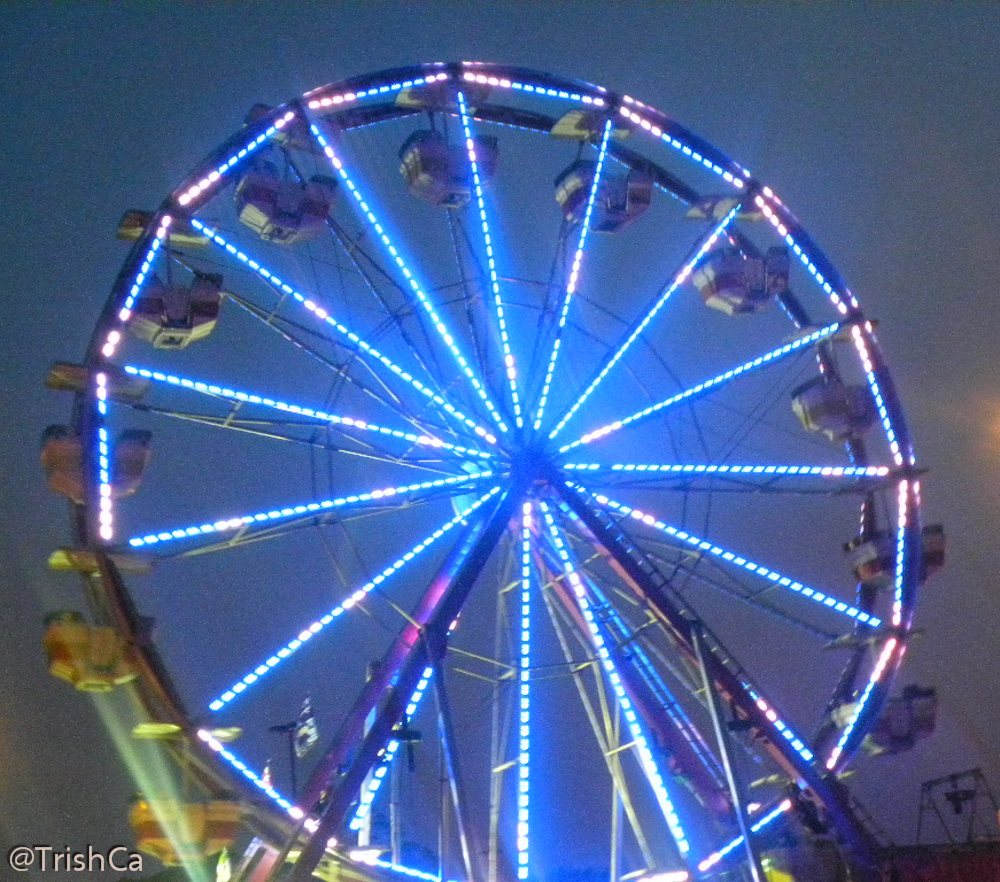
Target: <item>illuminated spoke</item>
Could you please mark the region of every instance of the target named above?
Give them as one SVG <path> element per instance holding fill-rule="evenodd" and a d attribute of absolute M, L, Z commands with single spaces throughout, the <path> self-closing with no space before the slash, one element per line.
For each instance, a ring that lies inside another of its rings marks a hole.
<path fill-rule="evenodd" d="M 846 484 L 850 488 L 870 489 L 874 480 L 887 478 L 893 471 L 887 466 L 835 466 L 661 463 L 595 463 L 573 462 L 561 465 L 564 470 L 586 473 L 588 482 L 609 485 L 646 485 L 672 480 L 683 482 L 685 491 L 693 488 L 693 479 L 721 478 L 737 482 L 752 493 L 767 489 L 777 492 L 801 493 L 802 479 L 818 479 L 819 492 L 830 492 L 830 484 L 839 485 Z M 785 486 L 778 486 L 785 479 L 801 479 L 789 481 Z"/>
<path fill-rule="evenodd" d="M 381 507 L 377 508 L 342 509 L 343 514 L 326 517 L 311 515 L 302 516 L 296 519 L 288 519 L 245 531 L 238 531 L 215 542 L 210 542 L 192 547 L 182 547 L 182 550 L 156 556 L 158 561 L 175 559 L 192 558 L 253 544 L 277 539 L 307 530 L 311 530 L 328 525 L 342 527 L 371 518 L 382 517 L 398 509 Z M 441 495 L 427 495 L 412 500 L 405 505 L 408 511 L 418 506 L 425 506 L 441 498 Z"/>
<path fill-rule="evenodd" d="M 766 591 L 754 590 L 741 580 L 732 578 L 732 574 L 722 572 L 724 563 L 717 564 L 720 572 L 709 572 L 700 565 L 704 562 L 694 554 L 687 560 L 677 555 L 678 546 L 675 541 L 650 537 L 644 541 L 644 549 L 650 558 L 657 566 L 670 570 L 672 575 L 683 581 L 686 594 L 694 584 L 722 593 L 765 613 L 776 621 L 784 623 L 812 635 L 827 644 L 844 636 L 841 629 L 822 628 L 802 616 L 770 602 Z"/>
<path fill-rule="evenodd" d="M 302 818 L 302 813 L 287 799 L 248 766 L 236 755 L 232 749 L 226 746 L 216 738 L 207 730 L 198 730 L 198 737 L 211 749 L 220 756 L 290 816 L 297 819 Z"/>
<path fill-rule="evenodd" d="M 806 347 L 831 336 L 842 327 L 841 323 L 833 323 L 784 345 L 676 394 L 651 405 L 620 420 L 607 424 L 584 435 L 579 439 L 560 448 L 561 453 L 604 437 L 624 427 L 649 417 L 666 409 L 714 390 L 720 388 L 734 379 L 758 368 L 775 362 Z"/>
<path fill-rule="evenodd" d="M 578 286 L 584 251 L 590 230 L 590 224 L 594 206 L 599 191 L 613 123 L 609 118 L 605 124 L 595 169 L 581 226 L 579 241 L 571 266 L 557 323 L 556 332 L 537 406 L 534 427 L 537 432 L 540 428 L 562 342 L 562 334 L 566 324 L 572 297 Z"/>
<path fill-rule="evenodd" d="M 372 769 L 362 790 L 354 816 L 350 823 L 350 829 L 356 831 L 361 829 L 371 811 L 371 806 L 387 775 L 401 744 L 399 740 L 393 739 L 388 742 L 377 763 Z M 434 668 L 427 666 L 418 682 L 405 709 L 405 718 L 409 720 L 415 715 L 430 683 Z"/>
<path fill-rule="evenodd" d="M 447 326 L 440 317 L 427 295 L 408 267 L 402 256 L 348 173 L 344 164 L 315 123 L 310 123 L 311 131 L 335 170 L 352 195 L 362 214 L 366 217 L 393 261 L 405 279 L 411 292 L 427 314 L 441 339 L 464 375 L 469 381 L 484 404 L 491 417 L 502 432 L 507 432 L 508 428 L 490 397 L 486 388 L 476 375 Z"/>
<path fill-rule="evenodd" d="M 352 350 L 348 359 L 341 363 L 332 360 L 319 352 L 316 346 L 304 339 L 302 334 L 316 336 L 325 341 L 329 339 L 285 318 L 277 316 L 277 312 L 283 302 L 283 297 L 272 309 L 265 309 L 245 298 L 232 292 L 227 292 L 227 299 L 237 305 L 248 314 L 262 323 L 265 327 L 278 334 L 286 341 L 347 382 L 380 405 L 390 408 L 399 416 L 421 431 L 428 420 L 415 416 L 396 393 L 390 388 L 381 373 L 373 369 L 368 359 L 357 358 L 357 363 L 371 374 L 381 391 L 373 388 L 349 370 L 358 353 Z"/>
<path fill-rule="evenodd" d="M 847 616 L 856 621 L 874 627 L 881 625 L 881 620 L 851 605 L 838 600 L 744 557 L 722 548 L 714 543 L 662 522 L 652 515 L 602 495 L 593 497 L 599 505 L 631 517 L 650 527 L 702 552 L 751 572 L 773 584 L 810 600 L 834 612 Z M 578 485 L 568 482 L 566 486 L 579 491 L 584 490 Z"/>
<path fill-rule="evenodd" d="M 530 624 L 532 581 L 532 504 L 526 501 L 522 507 L 520 546 L 520 586 L 521 590 L 520 629 L 520 660 L 518 666 L 518 706 L 519 710 L 518 727 L 518 800 L 517 823 L 517 873 L 519 879 L 527 879 L 529 874 L 530 812 L 531 690 L 530 676 L 531 664 L 531 628 Z"/>
<path fill-rule="evenodd" d="M 123 369 L 128 373 L 139 377 L 201 393 L 208 396 L 254 405 L 314 420 L 318 423 L 333 425 L 340 428 L 372 433 L 407 441 L 418 446 L 448 451 L 465 456 L 484 458 L 491 455 L 474 449 L 452 444 L 427 434 L 419 435 L 385 427 L 366 420 L 333 414 L 317 409 L 289 403 L 282 400 L 191 379 L 127 364 Z"/>
<path fill-rule="evenodd" d="M 328 311 L 289 285 L 228 241 L 217 232 L 199 221 L 192 219 L 192 225 L 252 270 L 268 284 L 293 298 L 350 344 L 347 348 L 359 355 L 364 354 L 379 362 L 421 394 L 425 396 L 490 443 L 496 443 L 495 436 L 459 410 L 441 395 L 435 392 L 398 365 L 356 333 L 334 318 Z"/>
<path fill-rule="evenodd" d="M 699 862 L 698 869 L 701 873 L 705 873 L 722 860 L 735 849 L 744 843 L 744 837 L 740 835 L 733 839 L 723 847 Z M 754 823 L 750 829 L 751 833 L 758 833 L 783 814 L 789 811 L 792 806 L 791 800 L 785 799 L 777 806 Z"/>
<path fill-rule="evenodd" d="M 610 630 L 612 639 L 619 645 L 628 645 L 630 662 L 633 672 L 640 677 L 672 724 L 688 744 L 697 760 L 707 771 L 714 787 L 720 790 L 725 786 L 722 769 L 698 730 L 673 693 L 645 650 L 636 630 L 626 623 L 593 579 L 586 572 L 582 577 L 600 610 L 603 625 Z M 676 669 L 673 673 L 683 682 L 689 691 L 696 691 L 698 687 Z M 565 503 L 561 503 L 560 507 L 564 514 L 573 519 L 574 515 Z"/>
<path fill-rule="evenodd" d="M 219 520 L 212 523 L 169 529 L 129 539 L 129 545 L 133 547 L 146 547 L 167 542 L 238 531 L 255 525 L 269 524 L 296 517 L 317 515 L 340 508 L 371 504 L 384 505 L 385 501 L 443 487 L 448 487 L 481 481 L 494 475 L 493 471 L 481 471 L 458 476 L 381 489 L 330 499 L 299 504 L 292 506 Z"/>
<path fill-rule="evenodd" d="M 330 453 L 335 453 L 385 465 L 390 465 L 448 476 L 455 476 L 455 466 L 463 463 L 436 458 L 422 459 L 393 454 L 365 438 L 352 440 L 356 441 L 357 447 L 339 446 L 331 442 L 313 437 L 303 437 L 303 430 L 308 430 L 307 435 L 314 435 L 319 427 L 317 423 L 306 421 L 251 419 L 237 417 L 235 407 L 230 414 L 217 416 L 142 405 L 140 409 L 145 413 L 203 425 L 273 441 L 277 441 L 300 445 Z"/>
<path fill-rule="evenodd" d="M 458 98 L 461 120 L 469 159 L 483 237 L 487 267 L 500 337 L 505 369 L 509 384 L 513 410 L 517 429 L 523 426 L 522 410 L 518 390 L 516 362 L 512 350 L 500 290 L 493 242 L 488 223 L 483 188 L 483 184 L 476 152 L 476 143 L 472 135 L 468 111 L 463 93 L 459 91 Z"/>
<path fill-rule="evenodd" d="M 677 288 L 681 286 L 690 276 L 697 264 L 715 244 L 736 215 L 739 209 L 738 204 L 702 239 L 692 257 L 687 260 L 658 297 L 653 305 L 631 331 L 624 341 L 607 359 L 595 377 L 550 432 L 548 437 L 553 440 L 584 403 L 594 392 L 657 315 Z"/>
<path fill-rule="evenodd" d="M 685 858 L 690 849 L 687 839 L 668 793 L 665 779 L 657 764 L 650 746 L 650 741 L 645 733 L 612 658 L 604 636 L 596 618 L 584 583 L 572 563 L 566 542 L 547 505 L 540 501 L 539 505 L 553 545 L 579 611 L 586 621 L 592 643 L 615 693 L 625 721 L 632 737 L 636 756 L 649 782 L 681 856 Z"/>
<path fill-rule="evenodd" d="M 466 518 L 499 492 L 500 487 L 494 487 L 443 525 L 432 532 L 384 569 L 370 581 L 352 593 L 339 604 L 301 631 L 297 636 L 275 652 L 216 698 L 209 705 L 210 710 L 218 711 L 266 674 L 290 657 L 317 634 L 346 611 L 358 605 L 371 592 L 429 548 L 456 526 L 462 524 Z"/>

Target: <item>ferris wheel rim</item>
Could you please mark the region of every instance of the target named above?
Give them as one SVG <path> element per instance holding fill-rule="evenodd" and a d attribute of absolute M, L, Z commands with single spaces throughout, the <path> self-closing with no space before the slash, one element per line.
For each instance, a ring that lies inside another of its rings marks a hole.
<path fill-rule="evenodd" d="M 123 304 L 143 264 L 150 261 L 151 249 L 166 236 L 164 220 L 192 211 L 184 203 L 196 208 L 202 191 L 211 200 L 225 175 L 208 180 L 224 158 L 247 147 L 282 120 L 288 120 L 303 107 L 334 95 L 367 90 L 378 91 L 391 84 L 425 76 L 463 77 L 476 76 L 499 80 L 520 78 L 554 90 L 577 89 L 579 94 L 625 109 L 652 125 L 677 126 L 660 112 L 622 96 L 579 81 L 555 78 L 518 68 L 462 63 L 407 67 L 349 79 L 307 93 L 270 111 L 245 131 L 238 133 L 201 163 L 165 201 L 144 235 L 138 240 L 105 307 L 88 350 L 87 363 L 92 374 L 100 374 L 113 360 L 106 353 L 109 338 L 124 322 L 120 317 Z M 701 150 L 707 162 L 714 162 L 734 176 L 742 174 L 743 186 L 763 200 L 780 225 L 796 231 L 796 241 L 808 243 L 808 254 L 821 277 L 847 295 L 843 312 L 872 365 L 871 373 L 882 391 L 883 419 L 902 453 L 902 468 L 913 468 L 908 432 L 887 370 L 870 328 L 839 276 L 784 205 L 735 164 L 691 134 L 691 143 Z M 912 550 L 909 558 L 902 563 L 913 571 L 900 577 L 904 584 L 897 631 L 904 636 L 913 618 L 917 581 Z M 887 656 L 882 672 L 889 683 L 901 662 L 903 641 L 898 641 L 899 650 Z M 919 520 L 909 526 L 908 548 L 919 548 Z M 559 471 L 569 452 L 561 450 L 546 465 Z M 89 538 L 83 518 L 77 522 L 78 540 L 84 545 Z M 182 707 L 178 711 L 187 721 L 187 731 L 196 733 L 197 728 Z M 138 640 L 138 622 L 126 624 L 131 639 Z M 572 479 L 561 472 L 550 483 Z M 196 197 L 189 195 L 204 182 L 209 182 Z M 152 681 L 162 690 L 161 674 L 155 674 Z M 766 719 L 765 711 L 759 711 L 758 719 Z M 86 428 L 86 419 L 81 418 L 81 428 Z"/>

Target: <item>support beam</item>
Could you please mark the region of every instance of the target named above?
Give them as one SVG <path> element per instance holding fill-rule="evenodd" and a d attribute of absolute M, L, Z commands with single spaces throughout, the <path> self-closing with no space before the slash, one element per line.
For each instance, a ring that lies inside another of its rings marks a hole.
<path fill-rule="evenodd" d="M 850 808 L 845 792 L 834 776 L 826 774 L 793 750 L 785 748 L 785 739 L 780 730 L 760 711 L 747 686 L 709 646 L 704 646 L 704 665 L 719 693 L 741 718 L 751 722 L 755 736 L 762 739 L 767 751 L 783 770 L 802 787 L 812 791 L 827 811 L 833 825 L 844 839 L 853 856 L 864 866 L 875 866 L 875 845 Z M 698 665 L 690 614 L 678 606 L 671 594 L 669 582 L 652 561 L 620 528 L 616 522 L 583 494 L 567 486 L 553 474 L 553 485 L 590 533 L 595 543 L 607 552 L 610 562 L 630 589 L 655 613 L 693 665 Z"/>
<path fill-rule="evenodd" d="M 425 668 L 445 654 L 448 628 L 462 609 L 472 587 L 503 534 L 523 492 L 523 480 L 516 480 L 483 517 L 472 522 L 458 541 L 377 670 L 346 717 L 307 786 L 302 804 L 320 812 L 319 824 L 302 851 L 288 882 L 307 882 L 324 854 L 329 839 L 340 829 L 366 775 L 392 737 L 394 727 L 402 721 L 410 697 Z M 377 708 L 375 717 L 365 734 L 366 717 Z"/>
<path fill-rule="evenodd" d="M 735 814 L 746 854 L 749 873 L 753 882 L 765 882 L 765 875 L 755 848 L 751 834 L 743 792 L 733 760 L 729 731 L 723 718 L 723 710 L 719 695 L 709 673 L 706 661 L 708 648 L 704 641 L 704 633 L 700 622 L 693 624 L 692 631 L 694 649 L 697 656 L 703 685 L 715 735 L 719 748 Z"/>

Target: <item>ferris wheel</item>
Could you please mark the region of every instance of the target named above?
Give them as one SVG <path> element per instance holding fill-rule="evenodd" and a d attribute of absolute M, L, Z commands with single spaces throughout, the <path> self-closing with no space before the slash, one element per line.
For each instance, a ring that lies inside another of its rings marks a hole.
<path fill-rule="evenodd" d="M 153 212 L 128 212 L 118 232 L 135 243 L 98 321 L 84 364 L 54 367 L 49 385 L 76 393 L 71 424 L 47 430 L 42 455 L 52 488 L 71 498 L 76 543 L 53 560 L 84 575 L 92 615 L 58 614 L 45 635 L 54 672 L 95 691 L 134 680 L 148 733 L 161 733 L 198 798 L 151 792 L 135 811 L 140 838 L 169 863 L 254 833 L 240 879 L 304 878 L 545 879 L 565 867 L 602 860 L 616 878 L 701 879 L 759 870 L 770 837 L 809 818 L 861 854 L 871 845 L 838 778 L 861 752 L 900 748 L 880 724 L 909 639 L 918 587 L 943 558 L 942 533 L 921 526 L 919 478 L 907 425 L 870 322 L 836 270 L 776 194 L 715 148 L 642 101 L 588 84 L 519 68 L 458 62 L 353 77 L 274 108 L 261 106 Z M 162 832 L 172 817 L 199 831 Z"/>

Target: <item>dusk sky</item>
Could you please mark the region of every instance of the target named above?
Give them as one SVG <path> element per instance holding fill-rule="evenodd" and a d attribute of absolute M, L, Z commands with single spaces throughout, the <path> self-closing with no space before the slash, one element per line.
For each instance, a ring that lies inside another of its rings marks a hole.
<path fill-rule="evenodd" d="M 114 231 L 125 208 L 154 208 L 205 155 L 238 129 L 253 103 L 274 105 L 351 75 L 428 61 L 475 60 L 514 64 L 592 82 L 648 102 L 720 148 L 780 195 L 844 276 L 873 320 L 910 424 L 923 481 L 926 523 L 943 522 L 949 539 L 947 568 L 924 587 L 913 640 L 898 683 L 936 686 L 940 702 L 937 733 L 910 753 L 861 763 L 851 784 L 899 842 L 912 841 L 921 781 L 979 766 L 1000 795 L 998 584 L 1000 517 L 1000 334 L 997 181 L 1000 176 L 1000 76 L 996 68 L 1000 15 L 991 3 L 923 4 L 382 2 L 267 4 L 51 4 L 7 3 L 0 35 L 4 222 L 0 232 L 0 286 L 6 307 L 0 333 L 3 471 L 0 618 L 0 846 L 45 843 L 78 847 L 133 843 L 125 816 L 135 785 L 129 778 L 90 698 L 47 675 L 41 643 L 43 614 L 52 609 L 83 608 L 77 581 L 46 569 L 47 555 L 70 539 L 67 504 L 47 490 L 38 459 L 39 437 L 47 424 L 68 422 L 70 398 L 43 388 L 52 361 L 80 361 L 126 251 Z"/>

